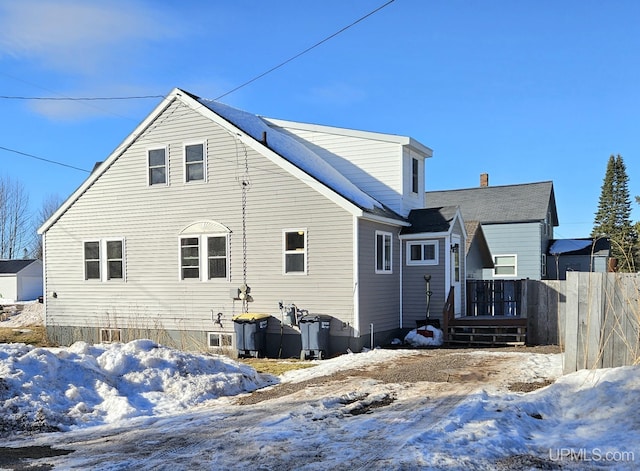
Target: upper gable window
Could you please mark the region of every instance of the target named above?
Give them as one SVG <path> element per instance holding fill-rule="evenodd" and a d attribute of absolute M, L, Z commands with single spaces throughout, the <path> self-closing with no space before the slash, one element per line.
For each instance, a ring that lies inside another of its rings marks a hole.
<path fill-rule="evenodd" d="M 387 232 L 376 231 L 375 238 L 376 264 L 375 273 L 392 273 L 392 234 Z"/>
<path fill-rule="evenodd" d="M 415 193 L 419 193 L 419 163 L 418 159 L 414 158 L 412 158 L 412 192 Z"/>
<path fill-rule="evenodd" d="M 204 143 L 196 143 L 194 144 L 187 144 L 184 146 L 185 178 L 185 182 L 200 181 L 206 181 L 206 152 Z"/>
<path fill-rule="evenodd" d="M 148 179 L 149 185 L 165 185 L 168 183 L 167 176 L 167 150 L 165 146 L 161 148 L 150 149 L 147 151 L 148 163 Z"/>

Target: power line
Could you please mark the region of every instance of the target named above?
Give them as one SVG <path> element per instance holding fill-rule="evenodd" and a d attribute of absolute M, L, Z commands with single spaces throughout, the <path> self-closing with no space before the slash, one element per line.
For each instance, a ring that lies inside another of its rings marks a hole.
<path fill-rule="evenodd" d="M 262 73 L 247 81 L 227 92 L 215 98 L 216 101 L 248 85 L 298 58 L 333 38 L 369 17 L 386 7 L 396 0 L 391 0 L 365 15 L 334 33 L 311 46 L 299 53 Z"/>
<path fill-rule="evenodd" d="M 95 101 L 122 100 L 126 100 L 158 98 L 164 98 L 164 95 L 155 95 L 135 96 L 113 97 L 36 97 L 14 96 L 8 96 L 0 95 L 0 99 L 21 100 L 38 100 L 61 101 Z"/>
<path fill-rule="evenodd" d="M 88 170 L 84 169 L 67 164 L 57 161 L 40 157 L 30 154 L 12 149 L 6 147 L 0 146 L 0 149 L 3 150 L 31 158 L 53 164 L 69 168 L 87 173 L 92 173 Z"/>

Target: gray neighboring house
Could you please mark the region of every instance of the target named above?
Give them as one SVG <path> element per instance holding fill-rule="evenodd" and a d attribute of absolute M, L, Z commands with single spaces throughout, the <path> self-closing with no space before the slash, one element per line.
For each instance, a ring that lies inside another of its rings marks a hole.
<path fill-rule="evenodd" d="M 36 259 L 14 259 L 10 260 L 0 260 L 0 298 L 13 301 L 30 301 L 35 300 L 43 295 L 43 266 L 41 261 Z"/>
<path fill-rule="evenodd" d="M 486 280 L 505 279 L 529 279 L 538 280 L 547 279 L 547 249 L 553 236 L 553 228 L 559 226 L 553 185 L 552 181 L 500 186 L 489 186 L 487 173 L 480 176 L 480 186 L 475 188 L 426 192 L 426 207 L 433 207 L 452 205 L 459 206 L 465 221 L 476 221 L 480 223 L 493 258 L 494 268 L 483 268 L 482 273 L 467 271 L 467 277 Z"/>
<path fill-rule="evenodd" d="M 589 272 L 606 272 L 610 270 L 610 242 L 608 238 L 580 238 L 578 239 L 559 239 L 550 241 L 547 260 L 548 264 L 547 273 L 549 279 L 566 280 L 566 274 L 568 271 Z"/>
<path fill-rule="evenodd" d="M 439 212 L 444 224 L 431 226 L 433 210 L 420 217 L 424 202 L 425 161 L 433 151 L 409 137 L 263 118 L 175 88 L 41 227 L 45 257 L 45 324 L 51 339 L 65 345 L 77 340 L 102 342 L 149 338 L 182 348 L 233 347 L 237 341 L 233 317 L 244 312 L 268 314 L 266 355 L 298 356 L 300 349 L 300 333 L 278 306 L 290 306 L 331 317 L 330 351 L 360 350 L 365 345 L 386 343 L 403 329 L 415 327 L 415 319 L 426 311 L 424 276 L 428 272 L 439 285 L 433 309 L 463 277 L 466 234 L 460 212 L 450 207 Z M 252 297 L 247 309 L 241 298 Z"/>

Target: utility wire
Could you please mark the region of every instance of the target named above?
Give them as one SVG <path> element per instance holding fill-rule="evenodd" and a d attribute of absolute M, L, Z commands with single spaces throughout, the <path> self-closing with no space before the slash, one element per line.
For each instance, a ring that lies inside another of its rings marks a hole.
<path fill-rule="evenodd" d="M 30 154 L 12 149 L 6 147 L 0 146 L 0 149 L 3 150 L 38 160 L 65 167 L 80 171 L 87 173 L 92 173 L 88 170 L 84 169 L 67 164 L 57 161 L 40 157 Z"/>
<path fill-rule="evenodd" d="M 156 98 L 164 98 L 164 95 L 156 95 L 136 96 L 114 97 L 36 97 L 14 96 L 6 96 L 0 95 L 0 99 L 21 100 L 38 100 L 61 101 L 95 101 L 122 100 L 145 99 Z"/>
<path fill-rule="evenodd" d="M 299 53 L 262 73 L 247 81 L 227 92 L 215 98 L 214 100 L 218 100 L 252 83 L 272 72 L 280 68 L 312 50 L 340 34 L 350 28 L 376 13 L 394 2 L 396 0 L 391 0 L 372 11 L 327 37 L 311 46 Z"/>

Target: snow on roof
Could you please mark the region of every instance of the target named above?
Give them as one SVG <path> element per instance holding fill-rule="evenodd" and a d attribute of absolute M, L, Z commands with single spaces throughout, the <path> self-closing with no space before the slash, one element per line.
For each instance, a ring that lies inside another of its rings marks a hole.
<path fill-rule="evenodd" d="M 262 142 L 264 132 L 267 138 L 266 146 L 299 168 L 356 205 L 365 210 L 373 210 L 377 208 L 384 208 L 384 205 L 366 193 L 354 184 L 318 155 L 300 142 L 268 125 L 266 121 L 255 115 L 212 100 L 197 98 L 197 101 L 258 141 Z"/>

